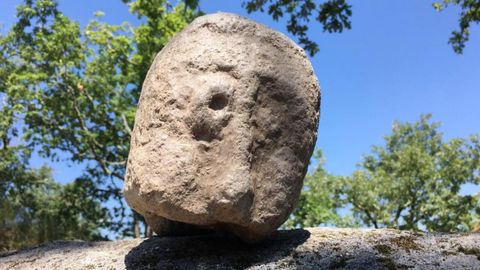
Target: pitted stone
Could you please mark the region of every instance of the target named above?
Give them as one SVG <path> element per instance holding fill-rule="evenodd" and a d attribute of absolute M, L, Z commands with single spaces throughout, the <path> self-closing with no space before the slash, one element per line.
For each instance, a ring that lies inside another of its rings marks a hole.
<path fill-rule="evenodd" d="M 197 18 L 190 26 L 173 38 L 157 56 L 148 73 L 143 86 L 133 131 L 125 181 L 125 198 L 133 209 L 146 217 L 147 222 L 160 235 L 187 234 L 197 228 L 205 228 L 230 231 L 246 241 L 257 241 L 272 234 L 288 217 L 296 205 L 316 139 L 319 115 L 320 89 L 311 65 L 303 50 L 287 37 L 262 25 L 233 14 L 218 13 Z"/>

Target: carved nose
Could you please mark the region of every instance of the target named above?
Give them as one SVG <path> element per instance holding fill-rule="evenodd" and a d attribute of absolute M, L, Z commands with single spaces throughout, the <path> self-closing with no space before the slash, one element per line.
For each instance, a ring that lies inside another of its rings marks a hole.
<path fill-rule="evenodd" d="M 245 221 L 249 220 L 250 210 L 253 204 L 254 196 L 249 165 L 245 162 L 248 158 L 248 149 L 250 145 L 248 141 L 248 134 L 249 130 L 243 119 L 246 115 L 236 110 L 235 105 L 240 103 L 235 103 L 233 87 L 223 82 L 215 81 L 210 86 L 199 89 L 194 98 L 188 124 L 190 125 L 192 136 L 197 142 L 194 155 L 197 159 L 198 168 L 195 176 L 195 180 L 201 188 L 203 198 L 211 212 L 211 217 L 218 222 L 246 225 Z"/>

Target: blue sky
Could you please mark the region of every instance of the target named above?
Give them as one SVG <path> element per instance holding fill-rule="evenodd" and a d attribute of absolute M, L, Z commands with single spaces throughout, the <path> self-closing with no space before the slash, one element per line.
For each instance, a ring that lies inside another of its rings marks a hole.
<path fill-rule="evenodd" d="M 317 147 L 322 148 L 327 160 L 326 167 L 332 174 L 347 175 L 354 170 L 362 155 L 369 152 L 372 144 L 383 144 L 383 136 L 389 134 L 393 121 L 416 121 L 422 113 L 432 113 L 434 121 L 441 121 L 445 138 L 463 137 L 480 132 L 480 26 L 474 25 L 471 36 L 463 55 L 456 55 L 447 42 L 451 31 L 456 29 L 459 10 L 454 6 L 438 14 L 431 5 L 433 1 L 378 0 L 350 1 L 353 5 L 352 29 L 340 34 L 327 34 L 322 32 L 320 25 L 312 23 L 309 35 L 320 44 L 320 52 L 311 59 L 322 88 L 321 116 Z M 94 11 L 101 10 L 107 13 L 103 20 L 113 23 L 130 22 L 137 25 L 137 19 L 128 12 L 128 8 L 119 0 L 60 0 L 60 8 L 67 15 L 85 25 L 92 16 Z M 284 21 L 274 23 L 266 13 L 247 14 L 238 1 L 202 0 L 201 9 L 207 13 L 220 11 L 237 13 L 258 21 L 286 34 Z M 63 183 L 72 180 L 81 172 L 81 167 L 75 164 L 53 163 L 55 178 Z M 3 33 L 15 20 L 14 10 L 20 0 L 0 0 L 0 21 L 3 25 Z M 34 158 L 33 163 L 37 166 L 48 161 Z M 468 186 L 466 192 L 480 191 L 478 187 Z"/>

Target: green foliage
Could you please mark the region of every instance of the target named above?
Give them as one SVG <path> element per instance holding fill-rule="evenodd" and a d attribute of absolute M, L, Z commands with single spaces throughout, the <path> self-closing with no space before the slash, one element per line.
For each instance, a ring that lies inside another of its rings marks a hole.
<path fill-rule="evenodd" d="M 342 181 L 341 177 L 331 175 L 323 168 L 324 164 L 324 159 L 321 150 L 318 150 L 314 158 L 318 161 L 317 169 L 311 174 L 306 176 L 304 184 L 304 188 L 300 196 L 298 205 L 285 225 L 286 228 L 311 227 L 322 225 L 327 225 L 344 227 L 354 225 L 349 218 L 340 216 L 338 212 L 339 208 L 343 207 L 341 196 L 341 185 Z"/>
<path fill-rule="evenodd" d="M 61 186 L 52 180 L 49 168 L 45 167 L 34 169 L 29 168 L 29 159 L 33 149 L 33 145 L 29 146 L 24 145 L 21 136 L 22 131 L 20 126 L 25 118 L 26 108 L 32 105 L 27 102 L 19 102 L 34 98 L 36 93 L 23 84 L 29 80 L 34 80 L 46 75 L 40 74 L 28 73 L 20 57 L 12 52 L 13 34 L 4 37 L 0 35 L 0 172 L 0 251 L 20 248 L 33 245 L 47 241 L 61 239 L 84 239 L 91 240 L 101 238 L 98 228 L 104 226 L 107 219 L 106 212 L 92 193 L 91 181 L 76 181 L 65 186 Z M 22 52 L 31 56 L 35 55 L 34 50 L 29 49 Z M 36 10 L 25 10 L 24 14 L 33 14 Z M 49 10 L 47 4 L 39 7 L 44 10 Z"/>
<path fill-rule="evenodd" d="M 309 54 L 313 57 L 319 50 L 319 45 L 308 36 L 309 22 L 315 20 L 321 24 L 324 32 L 330 33 L 335 32 L 341 33 L 344 29 L 351 29 L 352 4 L 351 6 L 347 0 L 325 0 L 318 4 L 313 0 L 245 0 L 242 4 L 249 13 L 258 11 L 263 12 L 267 11 L 270 16 L 276 21 L 288 14 L 287 31 L 297 37 L 298 41 Z M 459 17 L 459 30 L 453 31 L 449 41 L 456 53 L 461 54 L 465 47 L 465 43 L 469 40 L 470 26 L 474 23 L 478 24 L 480 21 L 480 0 L 444 0 L 433 4 L 434 8 L 439 12 L 451 4 L 460 6 L 461 10 Z"/>
<path fill-rule="evenodd" d="M 17 7 L 17 22 L 6 36 L 2 37 L 0 45 L 1 53 L 0 74 L 1 78 L 0 93 L 7 97 L 9 111 L 0 125 L 11 125 L 10 135 L 0 133 L 1 138 L 18 137 L 18 126 L 23 128 L 22 140 L 30 151 L 38 149 L 42 156 L 58 160 L 57 151 L 68 153 L 75 164 L 86 164 L 87 168 L 78 182 L 91 182 L 88 186 L 96 201 L 106 202 L 114 198 L 121 207 L 114 207 L 110 213 L 110 228 L 124 235 L 132 235 L 138 227 L 139 217 L 135 215 L 132 223 L 123 222 L 127 214 L 120 185 L 123 179 L 136 106 L 144 77 L 156 53 L 161 50 L 170 37 L 187 25 L 198 13 L 191 8 L 196 2 L 189 1 L 189 7 L 182 4 L 172 8 L 167 1 L 136 1 L 131 3 L 131 11 L 140 17 L 149 16 L 137 29 L 126 23 L 119 25 L 110 25 L 101 21 L 101 12 L 83 29 L 75 22 L 66 17 L 58 10 L 56 0 L 27 0 Z M 83 184 L 72 187 L 80 188 Z M 11 145 L 7 140 L 5 145 Z"/>
<path fill-rule="evenodd" d="M 461 10 L 459 17 L 459 30 L 453 31 L 451 36 L 449 40 L 449 44 L 451 44 L 455 52 L 462 55 L 466 43 L 469 39 L 470 33 L 470 28 L 473 23 L 478 24 L 480 21 L 480 0 L 442 0 L 441 2 L 437 2 L 433 4 L 434 8 L 438 11 L 440 11 L 452 4 L 455 5 L 460 6 Z"/>
<path fill-rule="evenodd" d="M 318 44 L 311 40 L 308 36 L 308 24 L 312 19 L 320 22 L 323 26 L 323 31 L 331 33 L 334 32 L 341 32 L 345 29 L 350 29 L 351 25 L 350 18 L 352 15 L 351 5 L 348 4 L 346 0 L 328 0 L 318 5 L 312 0 L 248 0 L 243 2 L 243 5 L 249 13 L 257 11 L 264 12 L 266 7 L 273 19 L 277 21 L 286 14 L 290 14 L 287 24 L 287 31 L 297 37 L 299 42 L 311 56 L 315 55 L 319 50 Z"/>
<path fill-rule="evenodd" d="M 147 72 L 155 56 L 163 47 L 171 37 L 188 25 L 195 18 L 203 13 L 197 10 L 198 4 L 198 0 L 187 0 L 175 7 L 171 6 L 167 0 L 121 0 L 125 3 L 129 4 L 131 13 L 136 14 L 139 19 L 146 19 L 146 23 L 142 24 L 134 30 L 134 35 L 133 40 L 135 44 L 135 53 L 131 58 L 130 75 L 131 73 L 130 83 L 136 86 L 136 91 L 139 93 Z"/>
<path fill-rule="evenodd" d="M 317 169 L 313 174 L 306 177 L 305 184 L 298 207 L 286 223 L 286 227 L 309 227 L 321 225 L 352 226 L 367 226 L 417 230 L 422 229 L 445 232 L 470 231 L 478 227 L 480 219 L 480 194 L 472 195 L 460 195 L 460 189 L 465 184 L 480 184 L 480 136 L 472 136 L 468 139 L 453 139 L 445 143 L 438 129 L 439 123 L 430 123 L 430 115 L 422 115 L 420 121 L 413 123 L 395 123 L 391 134 L 385 138 L 385 146 L 374 146 L 371 154 L 364 157 L 359 170 L 349 177 L 333 176 L 324 171 L 321 152 L 317 156 L 320 160 Z M 337 210 L 352 211 L 353 216 L 347 215 L 339 216 Z"/>
<path fill-rule="evenodd" d="M 90 240 L 100 238 L 99 229 L 105 227 L 124 236 L 138 236 L 140 216 L 128 217 L 121 188 L 129 146 L 131 129 L 143 80 L 153 59 L 171 37 L 199 15 L 198 0 L 185 0 L 174 6 L 165 0 L 122 0 L 142 22 L 137 28 L 129 24 L 111 25 L 102 21 L 103 12 L 96 12 L 93 20 L 84 28 L 61 13 L 55 0 L 25 0 L 17 9 L 17 21 L 6 35 L 0 36 L 0 249 L 9 249 L 56 239 L 77 238 Z M 321 154 L 316 157 L 321 160 L 318 169 L 306 178 L 306 187 L 300 199 L 300 207 L 294 213 L 287 226 L 352 225 L 352 221 L 337 214 L 343 203 L 350 203 L 358 220 L 367 225 L 409 228 L 417 228 L 421 223 L 431 230 L 453 231 L 470 229 L 478 207 L 478 197 L 458 195 L 458 189 L 465 183 L 478 183 L 478 136 L 469 140 L 455 139 L 443 144 L 434 124 L 429 124 L 425 117 L 419 125 L 399 125 L 392 136 L 387 138 L 387 146 L 375 148 L 372 155 L 365 158 L 363 168 L 349 178 L 335 177 L 324 171 Z M 346 0 L 329 0 L 318 4 L 310 0 L 295 1 L 249 0 L 243 3 L 248 12 L 263 11 L 268 7 L 268 12 L 276 21 L 288 14 L 287 30 L 295 36 L 311 56 L 318 52 L 318 45 L 308 38 L 308 24 L 311 19 L 320 22 L 325 32 L 340 32 L 350 28 L 351 7 Z M 84 164 L 86 168 L 83 175 L 70 184 L 63 186 L 52 181 L 49 168 L 31 169 L 28 161 L 35 150 L 42 156 L 59 162 L 58 152 L 67 153 L 73 165 Z M 451 42 L 457 52 L 461 52 L 467 39 L 471 23 L 479 21 L 479 1 L 445 1 L 435 6 L 440 10 L 451 3 L 462 6 L 460 31 L 452 37 Z M 114 208 L 105 206 L 114 200 Z"/>
<path fill-rule="evenodd" d="M 44 166 L 39 169 L 27 169 L 28 152 L 21 146 L 9 147 L 1 144 L 0 155 L 0 251 L 15 249 L 38 244 L 47 241 L 62 239 L 79 239 L 94 240 L 102 238 L 98 229 L 105 222 L 107 217 L 106 212 L 93 197 L 88 186 L 89 181 L 76 181 L 65 186 L 61 186 L 52 180 L 49 168 Z"/>
<path fill-rule="evenodd" d="M 443 142 L 442 135 L 438 130 L 438 123 L 429 123 L 430 115 L 423 115 L 418 123 L 395 123 L 391 135 L 387 136 L 385 146 L 373 146 L 373 153 L 364 157 L 361 170 L 357 171 L 343 183 L 343 193 L 347 203 L 351 204 L 353 213 L 367 226 L 400 228 L 418 230 L 422 224 L 427 230 L 448 232 L 455 231 L 465 231 L 473 229 L 474 224 L 480 213 L 480 195 L 463 195 L 459 193 L 461 186 L 468 183 L 475 184 L 480 184 L 480 145 L 478 136 L 473 136 L 469 139 L 453 139 L 447 142 Z"/>

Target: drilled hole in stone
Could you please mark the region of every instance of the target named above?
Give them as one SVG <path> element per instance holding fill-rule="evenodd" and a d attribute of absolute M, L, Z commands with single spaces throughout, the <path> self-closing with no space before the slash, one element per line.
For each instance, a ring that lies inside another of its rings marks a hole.
<path fill-rule="evenodd" d="M 214 110 L 221 110 L 227 106 L 228 104 L 228 99 L 226 95 L 221 93 L 219 94 L 217 94 L 213 95 L 211 99 L 208 107 Z"/>

